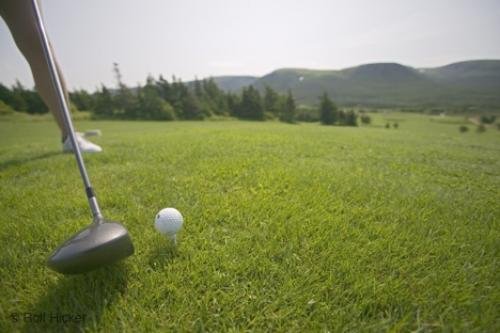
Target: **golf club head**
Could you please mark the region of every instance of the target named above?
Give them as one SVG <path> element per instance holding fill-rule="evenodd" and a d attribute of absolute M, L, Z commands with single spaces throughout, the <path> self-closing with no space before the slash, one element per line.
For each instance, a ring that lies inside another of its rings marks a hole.
<path fill-rule="evenodd" d="M 81 230 L 56 249 L 49 258 L 47 262 L 48 267 L 62 274 L 74 274 L 83 273 L 112 263 L 125 258 L 133 254 L 134 248 L 130 237 L 127 231 L 121 224 L 114 222 L 101 220 Z"/>

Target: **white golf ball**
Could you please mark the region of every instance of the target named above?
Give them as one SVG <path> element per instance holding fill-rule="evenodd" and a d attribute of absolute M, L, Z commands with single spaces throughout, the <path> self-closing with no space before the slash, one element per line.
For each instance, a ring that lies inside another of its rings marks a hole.
<path fill-rule="evenodd" d="M 177 232 L 182 228 L 183 222 L 183 217 L 177 209 L 173 208 L 164 208 L 157 213 L 155 219 L 155 227 L 160 233 L 165 235 L 171 238 L 174 238 Z"/>

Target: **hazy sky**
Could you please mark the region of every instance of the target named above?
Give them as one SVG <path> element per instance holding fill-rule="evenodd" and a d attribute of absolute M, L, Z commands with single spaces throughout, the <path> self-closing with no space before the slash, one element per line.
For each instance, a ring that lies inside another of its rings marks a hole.
<path fill-rule="evenodd" d="M 114 85 L 112 62 L 119 62 L 125 83 L 132 85 L 144 81 L 148 73 L 156 76 L 161 73 L 169 79 L 173 73 L 184 80 L 220 75 L 263 75 L 275 69 L 285 67 L 300 67 L 324 69 L 337 69 L 372 62 L 395 62 L 418 67 L 431 67 L 469 59 L 500 59 L 500 0 L 350 0 L 344 1 L 326 0 L 144 0 L 41 0 L 47 29 L 70 87 L 93 89 L 101 84 Z M 33 84 L 29 67 L 17 49 L 4 22 L 0 19 L 0 82 L 11 85 L 17 78 L 30 88 Z"/>

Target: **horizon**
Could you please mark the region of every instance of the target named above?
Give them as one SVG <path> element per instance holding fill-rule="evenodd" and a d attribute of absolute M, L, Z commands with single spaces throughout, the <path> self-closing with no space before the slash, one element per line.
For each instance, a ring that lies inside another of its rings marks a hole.
<path fill-rule="evenodd" d="M 351 68 L 368 65 L 391 64 L 395 64 L 416 69 L 426 69 L 444 67 L 449 65 L 470 62 L 495 61 L 500 61 L 500 58 L 485 58 L 481 59 L 470 59 L 460 60 L 449 63 L 444 64 L 430 67 L 420 67 L 409 64 L 399 63 L 400 62 L 385 61 L 362 63 L 355 65 L 346 67 L 338 68 L 322 68 L 300 67 L 279 67 L 264 74 L 259 76 L 255 75 L 237 74 L 239 73 L 224 75 L 216 75 L 208 76 L 201 78 L 197 78 L 201 80 L 206 79 L 213 77 L 251 77 L 260 78 L 276 71 L 281 70 L 300 70 L 323 71 L 339 71 Z M 191 80 L 185 80 L 188 82 L 196 80 L 196 77 Z"/>
<path fill-rule="evenodd" d="M 352 66 L 339 68 L 317 68 L 295 67 L 279 67 L 269 72 L 259 76 L 255 75 L 239 74 L 211 75 L 203 77 L 195 77 L 191 79 L 184 80 L 173 73 L 170 78 L 161 73 L 159 73 L 152 78 L 157 79 L 161 76 L 166 80 L 170 82 L 172 81 L 172 76 L 184 83 L 189 83 L 198 80 L 204 80 L 214 78 L 246 77 L 251 78 L 259 79 L 277 71 L 284 70 L 296 70 L 298 71 L 303 70 L 319 72 L 326 71 L 324 72 L 333 71 L 340 71 L 361 66 L 387 64 L 394 64 L 419 70 L 444 67 L 455 64 L 471 62 L 494 61 L 500 61 L 500 59 L 469 59 L 445 64 L 432 67 L 416 67 L 411 65 L 394 62 L 382 62 L 364 63 Z M 143 79 L 143 80 L 134 84 L 125 84 L 130 88 L 136 88 L 146 83 L 147 77 L 152 74 L 147 74 Z M 98 91 L 103 84 L 102 83 L 92 89 L 80 88 L 70 88 L 69 91 L 84 90 L 91 92 Z M 113 88 L 117 82 L 113 82 L 109 85 L 103 85 L 109 88 Z M 21 82 L 25 88 L 34 89 L 34 87 L 26 86 Z M 16 84 L 14 82 L 10 85 L 6 85 L 7 87 L 11 87 Z M 0 84 L 4 84 L 0 79 Z"/>
<path fill-rule="evenodd" d="M 485 58 L 481 59 L 470 59 L 460 60 L 445 64 L 428 67 L 414 66 L 415 65 L 391 61 L 384 61 L 361 63 L 347 67 L 335 68 L 322 68 L 300 67 L 280 67 L 275 69 L 270 72 L 264 74 L 263 76 L 269 74 L 278 70 L 300 70 L 323 71 L 339 71 L 351 68 L 362 66 L 371 65 L 390 64 L 394 64 L 412 68 L 417 69 L 426 69 L 444 67 L 449 65 L 470 62 L 495 61 L 500 61 L 500 58 Z M 226 75 L 229 76 L 246 76 L 242 75 L 234 74 L 236 75 Z M 221 75 L 217 75 L 213 77 L 221 77 Z M 254 76 L 257 77 L 263 77 L 261 76 Z"/>
<path fill-rule="evenodd" d="M 102 85 L 116 86 L 112 70 L 113 61 L 118 63 L 125 83 L 131 87 L 143 82 L 148 75 L 169 77 L 173 75 L 185 82 L 209 77 L 232 76 L 245 76 L 260 77 L 279 69 L 338 70 L 372 63 L 395 63 L 415 68 L 434 68 L 465 61 L 486 60 L 500 60 L 500 46 L 496 41 L 500 25 L 494 14 L 500 9 L 500 3 L 488 0 L 476 2 L 444 0 L 438 1 L 425 1 L 409 6 L 393 0 L 387 0 L 375 3 L 359 0 L 353 2 L 316 0 L 307 4 L 280 1 L 269 3 L 258 1 L 250 5 L 244 1 L 206 3 L 194 0 L 178 3 L 149 0 L 138 12 L 138 5 L 131 1 L 111 1 L 100 3 L 95 0 L 66 3 L 53 0 L 45 0 L 42 4 L 47 29 L 70 90 L 83 88 L 92 91 Z M 0 58 L 0 83 L 10 86 L 18 79 L 25 87 L 33 88 L 33 82 L 28 65 L 16 47 L 4 22 L 0 19 Z"/>

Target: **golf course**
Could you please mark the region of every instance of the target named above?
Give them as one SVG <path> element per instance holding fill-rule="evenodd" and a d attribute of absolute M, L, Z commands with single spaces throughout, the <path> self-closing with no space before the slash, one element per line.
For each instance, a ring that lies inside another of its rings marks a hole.
<path fill-rule="evenodd" d="M 91 215 L 73 154 L 61 154 L 60 132 L 50 116 L 0 117 L 0 235 L 2 247 L 0 254 L 0 332 L 88 331 L 93 332 L 249 332 L 383 332 L 500 332 L 500 131 L 491 126 L 482 134 L 462 116 L 435 116 L 388 111 L 371 114 L 372 123 L 356 127 L 323 126 L 318 123 L 287 124 L 275 121 L 104 121 L 76 120 L 77 131 L 100 129 L 103 135 L 91 139 L 103 148 L 103 153 L 83 156 L 105 218 L 121 222 L 129 230 L 136 254 L 113 265 L 81 275 L 67 276 L 49 270 L 45 264 L 49 255 L 64 240 L 91 222 Z M 175 245 L 154 229 L 155 214 L 164 207 L 175 207 L 183 214 L 184 224 Z M 461 125 L 470 127 L 467 133 L 458 132 Z"/>

